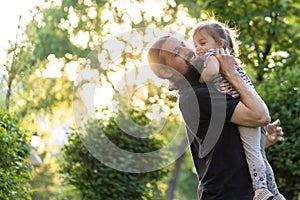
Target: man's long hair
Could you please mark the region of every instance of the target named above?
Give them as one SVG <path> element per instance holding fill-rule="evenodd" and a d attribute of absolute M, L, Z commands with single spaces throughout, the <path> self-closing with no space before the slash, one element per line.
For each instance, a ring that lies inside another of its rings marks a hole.
<path fill-rule="evenodd" d="M 164 36 L 160 38 L 151 46 L 151 47 L 148 52 L 147 58 L 152 71 L 153 71 L 154 74 L 160 78 L 164 78 L 160 76 L 159 70 L 165 65 L 166 65 L 165 61 L 160 55 L 162 49 L 161 49 L 163 45 L 170 36 Z"/>

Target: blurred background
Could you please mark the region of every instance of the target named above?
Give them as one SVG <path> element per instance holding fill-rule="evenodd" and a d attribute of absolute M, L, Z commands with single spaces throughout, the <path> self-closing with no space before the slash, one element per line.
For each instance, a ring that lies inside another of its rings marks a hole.
<path fill-rule="evenodd" d="M 0 193 L 1 199 L 25 199 L 48 200 L 61 199 L 138 200 L 142 199 L 197 200 L 197 178 L 194 172 L 189 149 L 168 165 L 153 171 L 142 173 L 133 173 L 117 170 L 100 161 L 87 148 L 85 135 L 81 135 L 78 113 L 84 113 L 89 122 L 84 125 L 90 139 L 105 136 L 117 146 L 130 152 L 150 152 L 161 148 L 173 140 L 175 134 L 180 136 L 176 141 L 178 149 L 171 149 L 176 152 L 182 144 L 185 134 L 177 104 L 177 95 L 166 90 L 163 84 L 157 85 L 157 80 L 147 77 L 147 82 L 140 90 L 137 84 L 140 76 L 144 77 L 146 71 L 140 70 L 142 66 L 146 66 L 145 51 L 154 39 L 165 33 L 178 35 L 187 40 L 194 25 L 198 22 L 213 16 L 218 20 L 238 29 L 240 34 L 240 58 L 257 91 L 267 103 L 273 121 L 280 118 L 285 135 L 285 141 L 267 148 L 267 156 L 272 166 L 281 192 L 290 200 L 300 199 L 300 105 L 300 55 L 300 2 L 296 0 L 267 0 L 263 1 L 241 0 L 195 0 L 191 1 L 173 0 L 107 0 L 44 0 L 14 0 L 3 3 L 0 9 L 2 29 L 0 39 L 0 103 L 1 107 L 0 118 Z M 140 127 L 146 127 L 141 134 L 147 133 L 147 138 L 137 138 L 128 135 L 120 125 L 120 119 L 133 122 Z M 101 89 L 93 95 L 92 110 L 88 110 L 87 101 L 83 97 L 91 98 L 80 93 L 91 82 Z M 115 158 L 116 165 L 126 167 L 124 160 Z M 157 129 L 160 120 L 166 120 L 163 129 Z M 161 155 L 161 159 L 166 160 L 170 159 L 169 152 Z M 113 110 L 111 104 L 117 100 L 117 111 Z M 133 78 L 126 76 L 133 71 Z M 95 114 L 91 117 L 87 114 L 91 111 Z M 97 143 L 100 148 L 106 144 Z M 108 157 L 114 158 L 107 150 Z M 120 78 L 123 86 L 119 88 Z"/>

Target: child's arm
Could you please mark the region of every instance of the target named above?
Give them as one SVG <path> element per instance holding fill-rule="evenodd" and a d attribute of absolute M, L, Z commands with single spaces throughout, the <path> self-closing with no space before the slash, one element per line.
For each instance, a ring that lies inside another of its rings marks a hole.
<path fill-rule="evenodd" d="M 212 80 L 218 76 L 219 74 L 219 70 L 220 66 L 219 62 L 215 56 L 212 55 L 207 59 L 206 66 L 203 68 L 200 79 L 199 80 L 200 83 L 206 83 Z"/>

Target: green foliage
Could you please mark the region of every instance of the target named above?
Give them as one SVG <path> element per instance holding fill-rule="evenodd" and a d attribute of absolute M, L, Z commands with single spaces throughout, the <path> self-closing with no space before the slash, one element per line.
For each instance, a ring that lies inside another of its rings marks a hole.
<path fill-rule="evenodd" d="M 240 46 L 241 53 L 240 57 L 247 67 L 252 69 L 255 76 L 256 81 L 261 82 L 265 74 L 269 73 L 270 68 L 274 67 L 273 62 L 272 62 L 275 56 L 274 53 L 279 52 L 287 52 L 293 62 L 285 66 L 287 67 L 292 66 L 299 53 L 299 49 L 300 45 L 299 40 L 299 31 L 300 29 L 298 25 L 300 22 L 298 17 L 296 17 L 299 13 L 299 4 L 291 0 L 277 1 L 270 0 L 262 1 L 248 1 L 246 2 L 242 0 L 236 1 L 227 0 L 225 1 L 198 1 L 199 6 L 203 9 L 203 13 L 213 13 L 217 19 L 228 22 L 231 27 L 237 27 L 240 32 L 240 39 L 242 43 Z M 281 61 L 280 65 L 285 65 Z"/>
<path fill-rule="evenodd" d="M 64 89 L 66 93 L 72 93 L 72 84 L 67 77 L 62 77 L 61 79 L 49 78 L 43 78 L 42 73 L 45 69 L 48 62 L 44 60 L 39 60 L 39 57 L 32 52 L 33 47 L 35 43 L 31 41 L 38 40 L 33 37 L 36 30 L 35 23 L 27 25 L 26 29 L 26 33 L 22 32 L 22 28 L 18 29 L 17 37 L 17 41 L 10 44 L 9 48 L 6 50 L 7 58 L 4 64 L 6 72 L 0 79 L 1 84 L 0 89 L 5 92 L 5 106 L 7 110 L 12 111 L 18 115 L 18 117 L 24 118 L 28 114 L 34 112 L 39 114 L 44 111 L 46 113 L 51 113 L 56 105 L 62 102 L 70 103 L 71 99 L 70 95 L 63 95 L 62 89 Z M 46 46 L 50 44 L 42 44 Z M 42 48 L 47 50 L 50 48 Z M 42 31 L 38 34 L 43 34 Z M 53 38 L 48 35 L 49 38 Z"/>
<path fill-rule="evenodd" d="M 300 23 L 298 15 L 300 6 L 299 2 L 290 0 L 278 1 L 267 0 L 265 1 L 245 1 L 241 0 L 235 1 L 228 0 L 224 1 L 214 1 L 198 0 L 198 4 L 202 9 L 201 13 L 209 13 L 214 14 L 216 18 L 223 22 L 227 21 L 229 26 L 238 28 L 240 32 L 240 59 L 244 62 L 248 74 L 256 86 L 258 92 L 266 102 L 268 106 L 273 120 L 279 117 L 285 134 L 285 141 L 281 145 L 277 144 L 268 149 L 268 157 L 276 176 L 280 191 L 285 195 L 287 199 L 292 199 L 296 200 L 299 191 L 300 179 L 299 171 L 300 167 L 299 159 L 300 155 L 298 150 L 300 143 L 299 137 L 300 133 L 299 118 L 299 53 L 300 45 L 299 38 L 300 27 L 297 25 Z"/>
<path fill-rule="evenodd" d="M 258 87 L 261 95 L 264 99 L 269 107 L 272 118 L 275 119 L 279 118 L 285 133 L 285 141 L 281 144 L 274 145 L 267 149 L 268 159 L 273 168 L 280 189 L 285 194 L 287 199 L 297 199 L 300 186 L 300 154 L 299 150 L 300 140 L 300 123 L 299 125 L 300 117 L 300 81 L 298 77 L 300 76 L 300 70 L 297 66 L 290 70 L 273 72 L 263 84 Z"/>
<path fill-rule="evenodd" d="M 21 34 L 20 26 L 17 34 L 17 40 L 14 44 L 10 42 L 10 47 L 6 50 L 7 58 L 4 64 L 4 67 L 6 72 L 0 79 L 2 79 L 0 88 L 6 90 L 5 99 L 5 107 L 8 112 L 11 108 L 15 108 L 16 103 L 16 99 L 11 97 L 14 96 L 15 88 L 22 87 L 22 82 L 28 75 L 33 73 L 35 69 L 34 65 L 36 61 L 33 56 L 31 50 L 28 40 L 23 41 L 19 41 L 19 37 L 23 36 L 23 38 L 25 33 Z"/>
<path fill-rule="evenodd" d="M 29 182 L 30 178 L 29 173 L 30 169 L 29 160 L 30 151 L 31 149 L 27 142 L 27 138 L 25 134 L 20 130 L 18 126 L 18 122 L 16 118 L 8 114 L 4 110 L 0 110 L 0 156 L 0 193 L 1 199 L 7 200 L 11 200 L 30 199 L 30 189 Z"/>
<path fill-rule="evenodd" d="M 124 168 L 135 168 L 139 164 L 134 162 L 134 158 L 130 157 L 130 152 L 139 153 L 155 151 L 160 148 L 163 143 L 155 137 L 141 138 L 133 137 L 122 131 L 116 123 L 116 117 L 111 117 L 107 120 L 97 120 L 90 123 L 87 127 L 87 136 L 80 135 L 80 132 L 74 130 L 74 132 L 69 134 L 69 144 L 64 146 L 63 150 L 64 154 L 64 161 L 61 165 L 61 172 L 66 176 L 65 180 L 76 187 L 80 192 L 83 199 L 104 199 L 111 200 L 116 199 L 125 200 L 130 199 L 134 200 L 149 199 L 161 199 L 163 190 L 159 187 L 159 181 L 168 174 L 168 169 L 161 169 L 145 173 L 133 173 L 117 170 L 109 166 L 106 162 L 104 163 L 95 158 L 95 151 L 93 154 L 88 150 L 92 145 L 97 148 L 104 158 L 116 163 Z M 106 137 L 119 148 L 128 151 L 129 156 L 122 157 L 114 155 L 114 150 L 104 149 L 105 156 L 102 151 L 105 144 L 100 142 Z M 148 122 L 143 112 L 137 112 L 133 110 L 130 112 L 135 121 L 144 125 Z M 153 164 L 151 161 L 143 161 L 145 166 Z M 163 159 L 165 155 L 161 155 Z"/>
<path fill-rule="evenodd" d="M 184 157 L 182 165 L 180 171 L 178 182 L 176 185 L 174 200 L 186 200 L 197 199 L 198 180 L 197 176 L 195 172 L 193 172 L 194 166 L 194 164 L 192 160 L 192 156 L 190 150 L 187 150 Z"/>
<path fill-rule="evenodd" d="M 56 159 L 54 163 L 54 159 L 47 156 L 47 152 L 42 153 L 44 154 L 39 155 L 43 161 L 42 165 L 38 166 L 34 166 L 31 172 L 32 177 L 33 177 L 30 183 L 32 190 L 31 196 L 33 200 L 40 200 L 38 199 L 45 200 L 71 200 L 79 199 L 79 194 L 74 189 L 71 185 L 62 185 L 60 179 L 60 175 L 58 172 L 59 167 Z"/>
<path fill-rule="evenodd" d="M 67 78 L 65 68 L 69 62 L 79 61 L 77 67 L 81 67 L 82 62 L 89 52 L 98 45 L 103 43 L 104 38 L 118 33 L 112 27 L 117 27 L 124 31 L 121 26 L 126 25 L 133 28 L 150 26 L 160 28 L 172 29 L 172 27 L 179 27 L 176 31 L 183 29 L 186 33 L 192 27 L 186 27 L 184 20 L 188 17 L 178 18 L 177 11 L 189 12 L 195 18 L 203 17 L 203 13 L 214 13 L 218 19 L 229 21 L 229 26 L 236 26 L 240 29 L 241 49 L 241 60 L 245 63 L 248 72 L 257 86 L 257 90 L 268 103 L 273 119 L 280 117 L 286 136 L 286 141 L 280 145 L 274 145 L 268 152 L 270 160 L 283 193 L 292 199 L 299 190 L 299 155 L 296 150 L 299 145 L 299 92 L 298 83 L 299 71 L 292 66 L 299 66 L 300 43 L 299 38 L 299 2 L 290 0 L 275 1 L 229 0 L 220 1 L 214 0 L 194 0 L 190 1 L 176 0 L 177 6 L 168 2 L 163 7 L 163 16 L 147 18 L 145 17 L 154 11 L 147 9 L 137 12 L 133 17 L 126 5 L 123 9 L 114 1 L 91 0 L 87 1 L 63 0 L 60 5 L 53 5 L 49 8 L 37 11 L 43 14 L 41 20 L 37 18 L 28 25 L 27 34 L 31 47 L 26 49 L 22 48 L 14 49 L 19 51 L 16 61 L 14 69 L 25 69 L 20 73 L 14 73 L 16 76 L 11 86 L 15 90 L 13 102 L 17 102 L 20 107 L 20 116 L 43 110 L 51 113 L 54 107 L 64 105 L 69 106 L 72 101 L 72 82 Z M 120 186 L 121 194 L 128 190 L 135 192 L 136 187 L 140 195 L 154 190 L 148 188 L 155 188 L 155 184 L 150 181 L 152 186 L 146 185 L 144 180 L 134 185 L 129 184 L 125 181 L 138 179 L 142 176 L 150 179 L 150 175 L 132 174 L 124 174 L 107 167 L 94 158 L 87 150 L 78 137 L 78 132 L 74 131 L 70 136 L 70 144 L 64 148 L 66 159 L 62 172 L 67 173 L 67 180 L 79 189 L 84 197 L 93 196 L 97 193 L 105 195 L 112 191 L 117 191 L 116 186 Z M 110 120 L 107 126 L 102 126 L 107 132 L 108 137 L 126 150 L 142 152 L 147 152 L 146 146 L 133 146 L 141 142 L 122 134 L 115 124 Z M 61 78 L 47 79 L 35 74 L 43 71 L 50 62 L 49 55 L 64 62 Z M 85 47 L 77 44 L 71 39 L 81 31 L 88 34 L 88 40 Z M 130 61 L 136 62 L 139 57 L 126 54 L 118 69 L 124 69 L 124 65 Z M 186 199 L 194 199 L 189 196 L 190 190 L 183 190 L 176 197 Z M 158 148 L 160 144 L 144 140 L 144 145 L 151 144 L 154 150 Z M 191 172 L 183 167 L 181 177 L 189 177 Z M 104 10 L 108 10 L 112 17 L 104 19 L 101 17 Z M 139 116 L 143 119 L 138 113 L 132 112 L 123 116 Z M 174 129 L 170 128 L 168 136 L 162 139 L 171 138 Z M 77 20 L 77 24 L 68 17 L 75 14 Z M 131 144 L 121 143 L 120 137 Z M 143 19 L 139 22 L 135 22 L 139 15 Z M 135 3 L 143 4 L 143 1 L 129 1 Z M 136 120 L 136 124 L 143 125 L 142 121 Z M 114 186 L 112 179 L 119 180 Z M 189 182 L 189 186 L 194 187 L 194 183 Z M 100 177 L 99 169 L 104 170 Z M 92 128 L 93 135 L 98 133 Z M 96 15 L 92 18 L 93 10 Z M 154 101 L 159 101 L 160 96 Z M 92 175 L 99 178 L 93 179 Z M 174 120 L 174 125 L 178 122 Z M 112 176 L 111 180 L 107 177 Z"/>
<path fill-rule="evenodd" d="M 24 92 L 20 90 L 20 94 L 23 94 L 21 101 L 23 106 L 21 111 L 23 115 L 31 111 L 41 111 L 42 108 L 45 112 L 49 113 L 63 104 L 67 106 L 61 106 L 64 110 L 72 102 L 72 90 L 73 88 L 72 81 L 67 80 L 66 67 L 68 63 L 73 62 L 77 63 L 77 69 L 82 68 L 88 54 L 98 45 L 103 43 L 103 40 L 109 36 L 120 33 L 112 30 L 114 26 L 120 27 L 123 31 L 128 31 L 123 29 L 127 25 L 134 27 L 145 27 L 153 22 L 152 18 L 145 20 L 144 13 L 153 11 L 147 10 L 141 12 L 143 20 L 139 23 L 132 22 L 135 18 L 126 6 L 120 11 L 117 3 L 99 0 L 85 1 L 63 0 L 60 5 L 55 5 L 54 1 L 48 1 L 50 8 L 38 8 L 37 13 L 42 14 L 36 17 L 27 27 L 27 35 L 33 45 L 33 54 L 38 61 L 36 72 L 41 74 L 47 68 L 56 68 L 51 63 L 51 59 L 62 61 L 64 65 L 61 70 L 62 77 L 58 78 L 48 79 L 35 75 L 28 77 L 28 84 L 24 84 Z M 137 59 L 141 59 L 141 55 L 135 56 L 129 54 L 124 56 L 124 62 L 122 62 L 118 69 L 124 69 L 125 59 L 127 63 L 131 61 L 135 64 Z M 165 24 L 176 21 L 176 12 L 169 12 L 168 16 L 171 15 L 175 17 L 168 17 L 169 22 L 164 21 L 160 19 L 156 19 L 157 23 Z M 77 43 L 80 39 L 74 39 L 79 33 L 86 33 L 88 38 L 85 44 L 81 45 Z M 149 150 L 146 146 L 140 147 L 132 143 L 132 147 L 137 151 L 146 152 Z M 107 16 L 101 17 L 104 10 L 109 10 L 113 19 L 101 19 Z M 157 149 L 159 146 L 150 141 L 154 138 L 148 141 L 144 140 L 144 145 L 154 145 Z M 141 192 L 155 186 L 143 185 L 146 188 L 136 190 Z M 90 177 L 86 176 L 82 180 L 89 183 Z M 108 64 L 116 58 L 112 57 L 107 59 Z M 87 149 L 83 148 L 82 151 L 88 155 Z M 154 185 L 155 179 L 153 174 L 153 179 L 150 183 Z M 140 188 L 146 181 L 138 184 Z M 99 71 L 99 64 L 95 67 Z M 134 112 L 129 115 L 136 116 Z M 140 3 L 136 1 L 131 1 L 137 4 Z M 136 121 L 139 126 L 141 121 Z M 84 191 L 83 196 L 88 196 Z M 91 18 L 91 14 L 97 15 Z M 122 5 L 125 2 L 119 1 Z M 126 182 L 123 188 L 127 187 Z M 108 176 L 108 174 L 103 174 L 103 176 Z M 45 197 L 45 192 L 41 192 Z M 148 173 L 144 176 L 149 177 Z M 131 16 L 128 22 L 128 16 Z M 141 141 L 135 141 L 136 144 Z M 81 179 L 80 176 L 75 177 Z M 106 172 L 111 172 L 110 169 Z M 117 138 L 120 140 L 124 138 Z"/>

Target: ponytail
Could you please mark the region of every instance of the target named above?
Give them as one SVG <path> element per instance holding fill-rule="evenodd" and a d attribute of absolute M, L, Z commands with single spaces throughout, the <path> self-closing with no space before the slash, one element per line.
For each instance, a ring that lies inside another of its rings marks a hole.
<path fill-rule="evenodd" d="M 230 54 L 234 56 L 235 54 L 234 45 L 230 35 L 230 30 L 227 28 L 225 28 L 225 29 L 227 36 L 228 44 L 227 48 L 230 50 Z"/>

